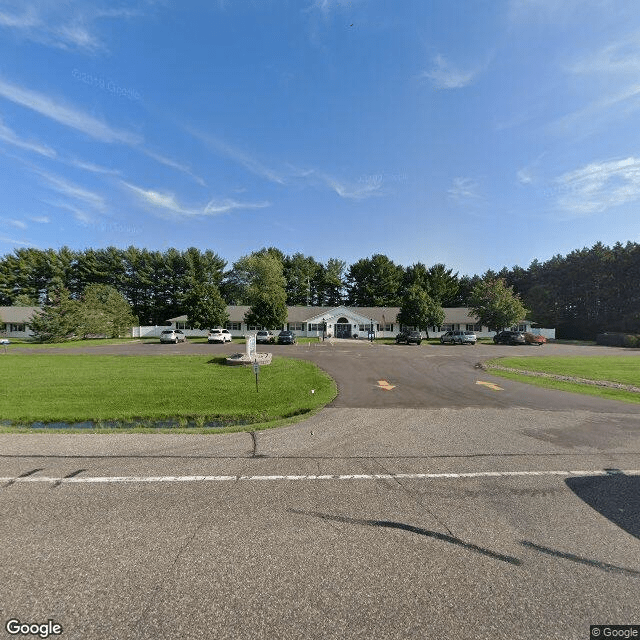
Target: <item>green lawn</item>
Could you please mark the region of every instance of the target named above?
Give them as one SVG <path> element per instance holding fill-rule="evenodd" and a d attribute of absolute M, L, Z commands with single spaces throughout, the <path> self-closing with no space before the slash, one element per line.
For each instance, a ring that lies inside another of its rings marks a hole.
<path fill-rule="evenodd" d="M 492 365 L 545 373 L 582 378 L 589 380 L 613 382 L 640 387 L 640 356 L 577 356 L 567 357 L 537 356 L 535 357 L 511 357 L 494 359 L 485 363 L 491 374 L 535 385 L 631 402 L 640 403 L 640 393 L 607 387 L 602 387 L 576 382 L 556 380 L 550 378 L 534 377 L 493 369 Z"/>
<path fill-rule="evenodd" d="M 17 339 L 10 338 L 10 344 L 7 348 L 7 352 L 17 348 L 63 348 L 108 345 L 129 344 L 136 342 L 140 342 L 141 338 L 123 338 L 101 339 L 71 340 L 59 343 L 42 343 L 34 341 L 24 341 Z M 0 345 L 0 354 L 4 347 Z"/>
<path fill-rule="evenodd" d="M 30 355 L 0 355 L 0 372 L 6 382 L 0 394 L 0 416 L 14 425 L 37 422 L 71 422 L 94 421 L 151 422 L 178 418 L 183 423 L 189 420 L 198 424 L 222 418 L 250 423 L 271 423 L 313 413 L 336 396 L 336 386 L 331 378 L 310 362 L 274 357 L 272 364 L 261 367 L 257 392 L 252 367 L 232 367 L 224 364 L 224 357 L 198 356 L 136 356 L 64 355 L 43 353 Z"/>

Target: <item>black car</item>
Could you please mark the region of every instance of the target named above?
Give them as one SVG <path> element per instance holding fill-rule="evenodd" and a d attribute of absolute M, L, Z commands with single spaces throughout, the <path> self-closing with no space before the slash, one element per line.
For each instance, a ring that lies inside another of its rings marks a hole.
<path fill-rule="evenodd" d="M 291 331 L 287 330 L 282 330 L 278 335 L 277 340 L 278 344 L 296 344 L 296 338 L 295 334 Z"/>
<path fill-rule="evenodd" d="M 422 339 L 421 335 L 419 331 L 405 331 L 398 333 L 395 339 L 397 344 L 404 343 L 409 344 L 414 343 L 420 346 Z"/>
<path fill-rule="evenodd" d="M 526 342 L 523 332 L 506 330 L 497 333 L 493 338 L 494 344 L 509 344 L 513 345 L 518 344 L 525 344 Z"/>

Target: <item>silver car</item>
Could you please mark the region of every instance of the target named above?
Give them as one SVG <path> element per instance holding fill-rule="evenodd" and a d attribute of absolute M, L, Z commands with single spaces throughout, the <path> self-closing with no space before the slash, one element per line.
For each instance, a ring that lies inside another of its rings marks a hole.
<path fill-rule="evenodd" d="M 475 345 L 477 341 L 477 337 L 473 331 L 455 330 L 457 331 L 448 331 L 440 337 L 440 341 L 442 344 L 449 342 L 452 344 L 470 344 Z"/>
<path fill-rule="evenodd" d="M 186 342 L 186 336 L 181 330 L 177 329 L 170 329 L 161 331 L 160 340 L 161 343 L 172 343 L 176 344 L 179 342 Z"/>

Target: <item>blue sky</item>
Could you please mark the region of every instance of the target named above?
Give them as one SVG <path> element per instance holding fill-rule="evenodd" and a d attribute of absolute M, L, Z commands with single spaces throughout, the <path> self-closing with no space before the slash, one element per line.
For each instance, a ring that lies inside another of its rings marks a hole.
<path fill-rule="evenodd" d="M 230 262 L 264 246 L 276 246 L 286 253 L 302 252 L 324 262 L 333 256 L 351 262 L 381 252 L 400 264 L 443 262 L 463 276 L 541 260 L 595 243 L 640 242 L 640 8 L 636 0 L 231 0 L 194 1 L 0 0 L 0 254 L 22 247 L 126 247 L 211 249 Z"/>

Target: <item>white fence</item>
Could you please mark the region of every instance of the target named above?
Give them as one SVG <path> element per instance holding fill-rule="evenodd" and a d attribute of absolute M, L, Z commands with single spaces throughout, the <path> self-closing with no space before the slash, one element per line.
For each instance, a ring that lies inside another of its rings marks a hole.
<path fill-rule="evenodd" d="M 165 325 L 157 325 L 155 326 L 144 326 L 132 327 L 132 337 L 136 338 L 149 337 L 160 337 L 161 331 L 172 328 Z M 184 329 L 183 332 L 187 337 L 205 337 L 209 334 L 207 329 Z"/>

